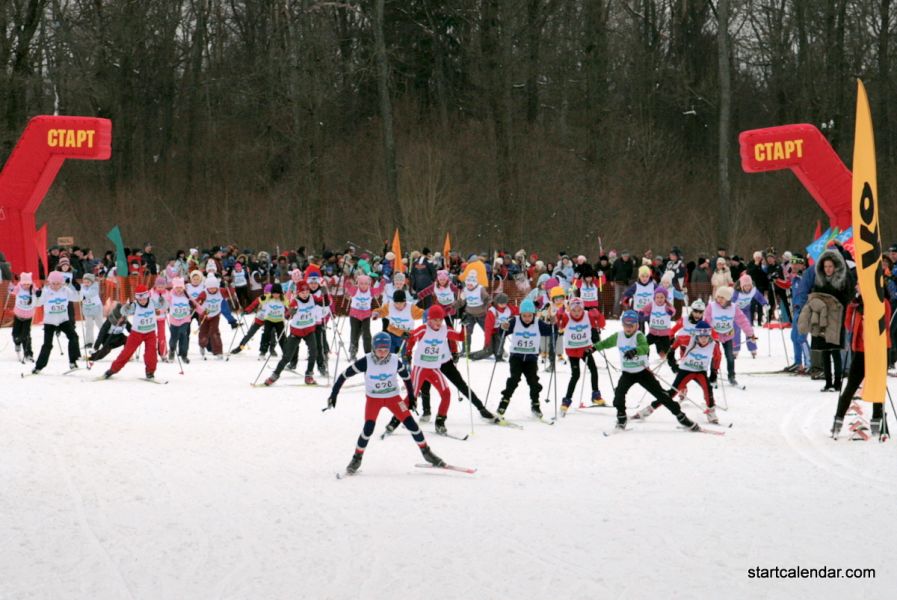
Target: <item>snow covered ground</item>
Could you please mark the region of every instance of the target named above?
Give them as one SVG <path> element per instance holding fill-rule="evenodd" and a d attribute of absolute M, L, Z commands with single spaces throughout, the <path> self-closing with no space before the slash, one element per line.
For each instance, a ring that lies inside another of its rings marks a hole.
<path fill-rule="evenodd" d="M 360 476 L 340 481 L 334 476 L 349 461 L 362 423 L 363 389 L 345 388 L 336 410 L 322 413 L 328 389 L 301 387 L 299 376 L 287 373 L 274 388 L 250 388 L 261 365 L 253 350 L 225 362 L 195 358 L 180 376 L 176 365 L 160 364 L 157 376 L 170 382 L 165 386 L 142 383 L 143 364 L 131 363 L 111 382 L 90 382 L 109 362 L 62 377 L 67 362 L 55 349 L 44 375 L 23 379 L 5 328 L 0 348 L 0 599 L 292 599 L 769 598 L 893 598 L 897 575 L 894 558 L 897 445 L 828 439 L 836 396 L 819 393 L 820 382 L 789 376 L 748 376 L 785 365 L 781 338 L 760 332 L 760 357 L 741 356 L 737 365 L 747 390 L 726 389 L 729 411 L 720 415 L 735 426 L 723 437 L 682 432 L 663 409 L 633 431 L 607 438 L 600 434 L 613 426 L 613 410 L 573 411 L 553 428 L 530 420 L 525 387 L 518 388 L 508 414 L 526 427 L 516 430 L 476 423 L 475 433 L 465 443 L 428 434 L 435 452 L 451 463 L 478 467 L 475 476 L 413 468 L 420 456 L 408 433 L 370 442 Z M 748 568 L 875 568 L 876 579 L 750 579 Z M 453 402 L 448 425 L 455 434 L 470 431 L 468 403 Z M 470 363 L 475 391 L 485 397 L 493 361 Z M 509 368 L 499 363 L 488 404 L 494 409 Z M 607 371 L 600 370 L 600 386 L 606 397 L 612 396 Z M 632 390 L 628 401 L 634 409 L 643 392 Z M 560 384 L 566 385 L 570 368 L 560 366 Z M 703 423 L 701 412 L 687 404 L 689 415 Z M 36 351 L 42 335 L 37 327 L 33 333 Z M 381 414 L 378 435 L 388 416 Z"/>

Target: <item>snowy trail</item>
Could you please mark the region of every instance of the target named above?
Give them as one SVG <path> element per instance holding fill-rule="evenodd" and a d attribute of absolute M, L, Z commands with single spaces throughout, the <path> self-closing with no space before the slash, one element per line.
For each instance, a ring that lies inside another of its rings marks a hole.
<path fill-rule="evenodd" d="M 176 364 L 160 364 L 157 373 L 169 386 L 141 383 L 142 363 L 129 363 L 115 381 L 84 384 L 77 380 L 98 376 L 108 363 L 61 378 L 66 363 L 55 352 L 44 375 L 22 379 L 11 345 L 0 356 L 0 532 L 0 598 L 228 599 L 245 598 L 371 599 L 392 598 L 687 598 L 725 595 L 732 598 L 887 598 L 897 581 L 889 550 L 897 528 L 889 513 L 897 495 L 895 443 L 832 441 L 827 436 L 837 398 L 818 392 L 819 382 L 792 376 L 739 377 L 748 390 L 726 389 L 729 410 L 719 416 L 734 425 L 723 438 L 682 432 L 664 408 L 626 434 L 602 437 L 615 421 L 613 409 L 577 410 L 579 389 L 570 413 L 551 428 L 530 420 L 526 388 L 518 387 L 508 415 L 525 426 L 522 431 L 482 424 L 477 416 L 474 434 L 464 443 L 433 436 L 431 423 L 423 428 L 435 452 L 451 463 L 479 468 L 474 476 L 413 468 L 420 454 L 404 430 L 384 441 L 378 440 L 388 416 L 382 413 L 359 475 L 339 482 L 333 475 L 347 464 L 362 424 L 363 388 L 345 388 L 336 410 L 322 412 L 329 389 L 297 386 L 302 377 L 287 372 L 271 389 L 248 386 L 262 365 L 249 350 L 227 362 L 194 360 L 180 376 Z M 876 567 L 875 580 L 760 580 L 747 578 L 747 568 L 779 566 Z M 774 337 L 771 358 L 761 336 L 760 358 L 739 357 L 739 374 L 781 368 L 785 363 L 781 342 Z M 469 433 L 469 411 L 454 393 L 448 426 L 456 434 Z M 470 362 L 474 390 L 484 397 L 494 362 Z M 494 409 L 508 374 L 508 363 L 498 363 L 488 405 Z M 599 359 L 599 383 L 605 399 L 612 394 L 604 361 Z M 570 366 L 559 366 L 558 392 L 565 390 Z M 703 423 L 700 409 L 686 402 L 686 413 Z M 636 388 L 629 393 L 630 412 L 642 394 Z M 673 376 L 665 365 L 659 375 L 669 382 Z M 696 387 L 688 395 L 701 403 Z M 553 402 L 541 406 L 553 416 Z"/>

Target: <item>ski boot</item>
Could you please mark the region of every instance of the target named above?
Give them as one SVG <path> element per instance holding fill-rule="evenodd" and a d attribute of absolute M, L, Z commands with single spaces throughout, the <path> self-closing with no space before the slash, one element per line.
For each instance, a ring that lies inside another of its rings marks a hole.
<path fill-rule="evenodd" d="M 385 434 L 388 435 L 392 434 L 395 431 L 399 424 L 397 420 L 393 417 L 388 423 L 385 429 Z"/>
<path fill-rule="evenodd" d="M 873 418 L 870 422 L 870 433 L 873 438 L 880 435 L 882 427 L 882 419 L 878 418 L 879 419 Z"/>
<path fill-rule="evenodd" d="M 25 356 L 25 360 L 29 362 L 34 362 L 34 359 L 33 354 L 26 354 Z"/>
<path fill-rule="evenodd" d="M 319 366 L 318 369 L 318 375 L 325 378 L 329 376 L 328 372 L 325 366 Z"/>
<path fill-rule="evenodd" d="M 145 374 L 145 378 L 150 381 L 153 381 L 154 379 L 154 373 L 150 372 L 146 372 Z"/>
<path fill-rule="evenodd" d="M 591 400 L 593 406 L 605 406 L 606 404 L 603 398 L 602 398 L 600 390 L 593 390 Z"/>
<path fill-rule="evenodd" d="M 633 420 L 640 420 L 645 421 L 655 410 L 650 404 L 636 413 L 632 417 Z"/>
<path fill-rule="evenodd" d="M 489 421 L 496 421 L 496 416 L 485 408 L 485 406 L 480 406 L 479 413 L 482 418 Z"/>
<path fill-rule="evenodd" d="M 206 360 L 205 356 L 206 352 L 206 350 L 204 347 L 200 347 L 200 354 L 204 361 L 205 360 Z"/>
<path fill-rule="evenodd" d="M 183 363 L 188 364 L 190 363 L 190 361 L 186 354 L 180 356 Z"/>
<path fill-rule="evenodd" d="M 509 398 L 502 397 L 499 403 L 498 409 L 497 410 L 497 414 L 499 418 L 503 419 L 506 411 L 509 404 L 510 400 Z"/>
<path fill-rule="evenodd" d="M 685 413 L 681 412 L 677 415 L 677 419 L 682 426 L 691 431 L 700 431 L 700 428 L 698 424 L 690 420 Z"/>
<path fill-rule="evenodd" d="M 266 386 L 270 386 L 274 384 L 279 378 L 279 374 L 275 373 L 272 373 L 264 382 L 265 387 Z"/>
<path fill-rule="evenodd" d="M 433 453 L 429 446 L 424 446 L 421 450 L 422 455 L 425 461 L 435 467 L 445 467 L 446 465 L 445 461 L 444 461 Z"/>
<path fill-rule="evenodd" d="M 70 362 L 69 365 L 70 370 L 74 370 L 79 368 L 77 363 L 75 362 Z"/>
<path fill-rule="evenodd" d="M 837 389 L 834 385 L 831 384 L 827 384 L 819 391 L 824 392 L 835 392 L 839 391 Z"/>
<path fill-rule="evenodd" d="M 274 348 L 273 348 L 269 351 L 270 357 L 275 358 L 279 357 L 278 356 L 278 354 Z"/>
<path fill-rule="evenodd" d="M 839 435 L 843 425 L 843 418 L 835 417 L 833 423 L 831 430 L 831 436 L 833 439 L 837 439 Z"/>
<path fill-rule="evenodd" d="M 431 414 L 430 412 L 425 410 L 421 415 L 419 421 L 422 423 L 427 423 L 429 422 L 431 418 Z"/>
<path fill-rule="evenodd" d="M 306 374 L 304 380 L 305 385 L 315 386 L 318 384 L 317 383 L 312 374 Z"/>
<path fill-rule="evenodd" d="M 715 407 L 708 407 L 704 412 L 707 418 L 708 422 L 715 425 L 719 425 L 720 422 L 715 410 Z"/>
<path fill-rule="evenodd" d="M 625 430 L 627 423 L 627 417 L 625 413 L 617 416 L 617 421 L 615 425 L 615 430 Z"/>
<path fill-rule="evenodd" d="M 570 407 L 572 403 L 572 398 L 566 397 L 562 399 L 560 408 L 562 416 L 566 414 Z"/>
<path fill-rule="evenodd" d="M 435 430 L 437 434 L 443 434 L 447 433 L 447 429 L 445 425 L 446 417 L 444 416 L 437 416 L 435 422 Z"/>
<path fill-rule="evenodd" d="M 537 402 L 531 404 L 531 411 L 533 416 L 538 419 L 542 419 L 543 417 L 540 406 Z"/>
<path fill-rule="evenodd" d="M 267 357 L 268 356 L 267 352 L 261 352 L 258 357 L 259 362 L 260 361 L 264 361 Z"/>
<path fill-rule="evenodd" d="M 349 474 L 355 474 L 359 469 L 361 465 L 363 454 L 356 452 L 353 456 L 346 468 L 346 472 Z"/>
<path fill-rule="evenodd" d="M 243 349 L 243 346 L 237 346 L 237 347 L 232 350 L 231 350 L 230 354 L 233 355 L 239 354 Z"/>
<path fill-rule="evenodd" d="M 106 379 L 107 379 L 111 378 L 114 373 L 110 370 L 106 370 L 103 374 L 103 378 Z"/>

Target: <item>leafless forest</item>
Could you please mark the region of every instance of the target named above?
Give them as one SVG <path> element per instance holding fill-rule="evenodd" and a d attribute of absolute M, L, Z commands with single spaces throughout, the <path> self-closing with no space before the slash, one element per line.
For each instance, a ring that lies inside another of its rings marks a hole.
<path fill-rule="evenodd" d="M 102 234 L 119 223 L 129 244 L 152 240 L 161 249 L 234 241 L 252 247 L 337 246 L 350 239 L 374 249 L 400 225 L 405 246 L 440 246 L 447 230 L 458 247 L 474 251 L 502 247 L 552 252 L 562 248 L 597 255 L 597 236 L 608 246 L 665 249 L 676 243 L 689 253 L 711 249 L 721 242 L 743 253 L 770 245 L 797 248 L 809 243 L 820 210 L 790 173 L 745 175 L 738 162 L 737 135 L 743 129 L 806 121 L 822 128 L 849 167 L 851 159 L 856 76 L 869 88 L 876 128 L 885 243 L 891 243 L 889 215 L 894 207 L 893 38 L 895 15 L 889 0 L 0 0 L 0 111 L 0 160 L 5 160 L 28 118 L 38 114 L 80 114 L 113 119 L 113 157 L 106 163 L 67 163 L 39 213 L 52 238 L 64 234 L 92 247 L 106 247 Z"/>

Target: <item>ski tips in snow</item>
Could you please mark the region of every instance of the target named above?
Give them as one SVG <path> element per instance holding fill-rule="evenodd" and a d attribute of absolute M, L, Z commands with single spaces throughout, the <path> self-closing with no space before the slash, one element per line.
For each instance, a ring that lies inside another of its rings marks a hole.
<path fill-rule="evenodd" d="M 473 474 L 477 472 L 477 468 L 463 467 L 452 465 L 447 464 L 443 466 L 435 466 L 428 463 L 416 463 L 414 466 L 417 468 L 431 469 L 444 470 L 448 470 L 463 473 L 469 474 Z"/>

